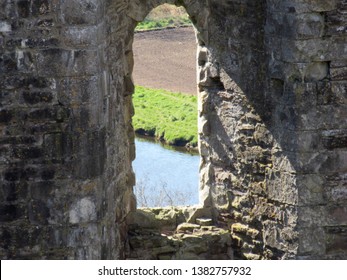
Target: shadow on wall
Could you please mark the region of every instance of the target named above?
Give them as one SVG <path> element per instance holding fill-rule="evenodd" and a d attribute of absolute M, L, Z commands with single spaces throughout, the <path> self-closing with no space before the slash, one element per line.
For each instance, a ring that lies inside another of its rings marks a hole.
<path fill-rule="evenodd" d="M 332 195 L 332 191 L 322 187 L 327 183 L 333 190 L 344 182 L 343 175 L 347 164 L 344 140 L 346 123 L 340 120 L 346 119 L 342 86 L 334 82 L 333 65 L 331 61 L 322 61 L 321 57 L 330 53 L 323 45 L 324 25 L 320 19 L 321 13 L 315 12 L 315 19 L 303 18 L 295 8 L 285 3 L 272 4 L 265 1 L 212 1 L 206 3 L 182 1 L 197 30 L 197 38 L 200 45 L 198 59 L 199 68 L 198 72 L 200 93 L 199 121 L 200 151 L 202 159 L 201 170 L 201 196 L 206 206 L 214 209 L 216 223 L 222 217 L 228 217 L 225 225 L 230 226 L 238 257 L 245 258 L 248 253 L 264 258 L 297 258 L 301 256 L 322 258 L 329 254 L 340 254 L 327 240 L 331 226 L 340 232 L 345 216 L 336 213 L 347 213 L 343 203 L 347 199 Z M 149 3 L 145 8 L 130 7 L 128 16 L 140 22 L 152 7 Z M 337 6 L 304 3 L 298 8 L 305 9 L 310 6 L 312 11 L 323 11 L 327 17 Z M 318 32 L 313 29 L 302 32 L 299 25 L 303 22 L 316 24 Z M 329 54 L 338 62 L 341 47 L 337 41 L 330 44 L 336 46 L 336 54 Z M 289 18 L 294 19 L 294 25 L 283 21 Z M 287 42 L 287 48 L 283 49 L 280 42 Z M 330 98 L 333 91 L 337 98 Z M 305 40 L 297 41 L 302 35 Z M 334 119 L 329 112 L 333 112 Z"/>

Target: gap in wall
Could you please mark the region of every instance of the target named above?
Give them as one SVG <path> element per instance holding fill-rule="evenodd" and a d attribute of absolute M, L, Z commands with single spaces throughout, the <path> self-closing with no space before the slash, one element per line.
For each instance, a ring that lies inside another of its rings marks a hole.
<path fill-rule="evenodd" d="M 167 97 L 170 94 L 165 91 L 183 93 L 187 101 L 182 103 L 176 102 L 177 108 L 172 114 L 168 116 L 170 125 L 179 128 L 183 126 L 181 121 L 189 117 L 190 112 L 184 113 L 184 110 L 190 110 L 193 103 L 196 111 L 197 102 L 196 75 L 196 42 L 194 29 L 184 8 L 167 4 L 163 4 L 151 11 L 144 21 L 138 24 L 135 32 L 133 48 L 135 64 L 133 76 L 136 87 L 133 101 L 135 108 L 135 114 L 133 121 L 136 133 L 153 137 L 136 137 L 136 158 L 133 164 L 137 182 L 134 191 L 136 195 L 138 207 L 154 207 L 192 205 L 198 204 L 199 176 L 199 157 L 197 151 L 197 131 L 194 139 L 186 146 L 190 148 L 190 154 L 185 147 L 176 147 L 187 145 L 186 141 L 166 129 L 164 124 L 158 124 L 156 132 L 147 127 L 147 131 L 138 128 L 139 119 L 136 113 L 143 109 L 149 109 L 144 117 L 148 123 L 153 115 L 165 114 L 158 108 L 172 106 L 165 102 L 157 107 L 153 107 L 153 100 L 161 101 L 157 94 L 161 94 Z M 174 146 L 163 145 L 165 141 Z M 197 128 L 197 119 L 193 121 Z M 196 112 L 193 118 L 197 118 Z"/>

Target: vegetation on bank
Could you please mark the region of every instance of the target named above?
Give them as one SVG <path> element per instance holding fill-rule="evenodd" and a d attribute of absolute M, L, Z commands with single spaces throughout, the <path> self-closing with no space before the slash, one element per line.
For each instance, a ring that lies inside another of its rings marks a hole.
<path fill-rule="evenodd" d="M 193 194 L 187 190 L 183 191 L 168 188 L 167 183 L 163 182 L 155 184 L 153 184 L 148 176 L 144 176 L 144 177 L 137 180 L 136 185 L 134 190 L 135 192 L 138 207 L 163 207 L 170 206 L 187 205 L 189 201 Z"/>
<path fill-rule="evenodd" d="M 154 9 L 145 19 L 145 20 L 139 23 L 136 28 L 136 31 L 140 31 L 158 29 L 171 27 L 175 27 L 186 26 L 191 24 L 191 22 L 188 15 L 183 7 L 177 7 L 173 5 L 165 4 Z"/>
<path fill-rule="evenodd" d="M 197 147 L 197 97 L 193 95 L 189 95 L 180 93 L 175 93 L 164 90 L 152 89 L 140 86 L 136 86 L 136 88 L 133 99 L 135 114 L 133 118 L 133 125 L 136 133 L 144 135 L 152 136 L 171 145 L 182 146 L 187 144 L 190 146 Z"/>

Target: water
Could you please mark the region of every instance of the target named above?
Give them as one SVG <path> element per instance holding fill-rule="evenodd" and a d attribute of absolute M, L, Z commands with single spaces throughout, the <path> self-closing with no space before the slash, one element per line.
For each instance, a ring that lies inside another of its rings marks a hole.
<path fill-rule="evenodd" d="M 166 148 L 158 143 L 148 141 L 138 137 L 135 141 L 136 147 L 136 158 L 133 164 L 137 183 L 134 190 L 137 198 L 138 207 L 151 207 L 177 205 L 194 205 L 198 204 L 198 191 L 199 169 L 199 156 L 195 154 L 191 154 L 184 152 Z"/>

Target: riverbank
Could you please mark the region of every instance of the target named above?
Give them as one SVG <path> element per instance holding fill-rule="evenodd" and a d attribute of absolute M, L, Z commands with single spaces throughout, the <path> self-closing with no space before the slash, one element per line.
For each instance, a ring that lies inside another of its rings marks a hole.
<path fill-rule="evenodd" d="M 135 110 L 135 114 L 133 118 L 133 125 L 136 133 L 142 135 L 153 137 L 160 141 L 173 146 L 183 146 L 189 149 L 196 149 L 197 145 L 197 97 L 192 95 L 177 93 L 159 89 L 153 89 L 137 86 L 133 97 L 133 101 Z"/>

